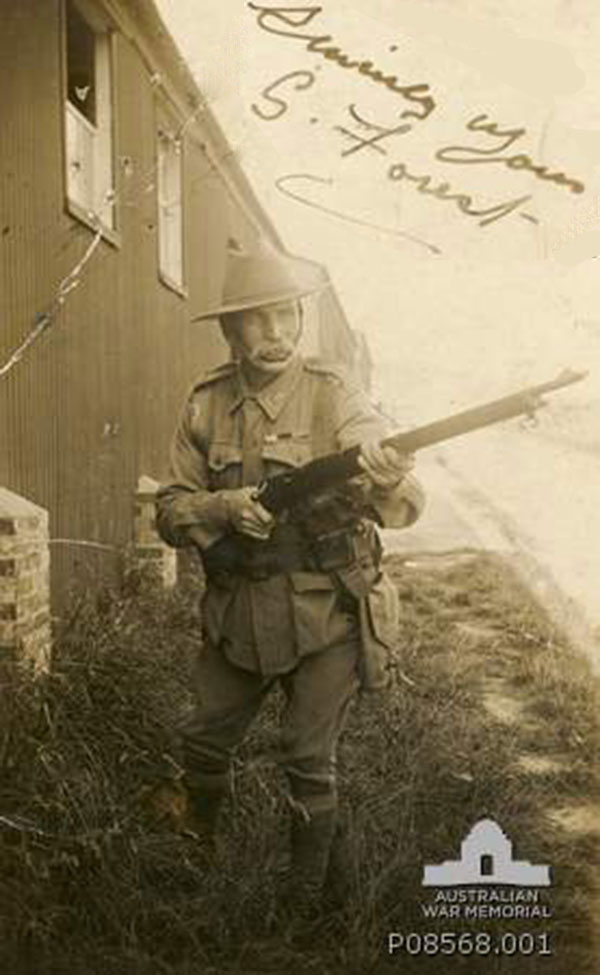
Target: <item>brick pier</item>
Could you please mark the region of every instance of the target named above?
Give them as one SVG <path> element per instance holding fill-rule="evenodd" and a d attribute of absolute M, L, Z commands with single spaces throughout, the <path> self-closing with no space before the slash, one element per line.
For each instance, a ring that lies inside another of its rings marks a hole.
<path fill-rule="evenodd" d="M 51 647 L 48 524 L 48 512 L 24 498 L 0 487 L 0 659 L 26 664 L 38 672 L 49 667 Z"/>
<path fill-rule="evenodd" d="M 177 556 L 175 550 L 166 545 L 159 536 L 156 527 L 155 496 L 159 486 L 158 482 L 144 474 L 138 481 L 135 499 L 134 543 L 137 567 L 146 575 L 165 588 L 173 587 L 177 580 Z"/>

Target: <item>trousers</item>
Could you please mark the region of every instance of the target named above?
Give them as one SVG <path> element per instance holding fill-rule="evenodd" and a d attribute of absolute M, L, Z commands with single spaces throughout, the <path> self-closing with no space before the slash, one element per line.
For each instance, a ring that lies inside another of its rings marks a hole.
<path fill-rule="evenodd" d="M 350 702 L 359 685 L 357 668 L 360 646 L 356 638 L 303 657 L 291 671 L 275 677 L 268 677 L 242 669 L 229 661 L 220 647 L 206 640 L 199 656 L 195 676 L 196 709 L 180 730 L 187 785 L 197 791 L 212 795 L 225 795 L 229 789 L 231 760 L 235 749 L 241 742 L 269 693 L 279 681 L 285 696 L 285 706 L 280 733 L 279 763 L 287 777 L 292 799 L 309 814 L 335 809 L 337 805 L 336 769 L 336 749 Z"/>

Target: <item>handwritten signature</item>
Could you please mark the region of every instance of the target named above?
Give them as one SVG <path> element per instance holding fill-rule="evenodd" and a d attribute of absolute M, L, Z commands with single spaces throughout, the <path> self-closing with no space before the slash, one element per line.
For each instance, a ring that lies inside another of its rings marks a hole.
<path fill-rule="evenodd" d="M 471 195 L 453 189 L 449 183 L 443 182 L 436 186 L 432 185 L 434 177 L 428 174 L 418 175 L 410 172 L 404 162 L 398 162 L 389 167 L 387 174 L 388 179 L 394 182 L 405 180 L 416 185 L 417 191 L 425 195 L 429 195 L 443 202 L 454 202 L 462 213 L 470 217 L 480 217 L 479 226 L 486 226 L 507 216 L 531 199 L 531 195 L 526 195 L 482 209 L 476 209 Z M 537 223 L 537 219 L 530 214 L 521 214 L 531 221 Z"/>
<path fill-rule="evenodd" d="M 568 187 L 571 192 L 579 194 L 585 191 L 585 184 L 579 180 L 569 177 L 564 172 L 550 172 L 547 166 L 534 164 L 530 157 L 523 153 L 507 156 L 498 155 L 514 145 L 515 142 L 527 133 L 526 128 L 500 129 L 497 123 L 490 120 L 486 114 L 481 114 L 468 121 L 465 128 L 475 132 L 484 132 L 493 138 L 503 140 L 501 145 L 496 144 L 488 148 L 465 146 L 446 146 L 437 151 L 435 155 L 438 160 L 459 165 L 502 163 L 508 168 L 514 170 L 529 171 L 538 179 L 552 182 L 560 186 Z"/>
<path fill-rule="evenodd" d="M 404 180 L 415 185 L 418 192 L 424 195 L 428 195 L 445 202 L 454 202 L 462 213 L 468 216 L 483 218 L 478 221 L 480 226 L 486 226 L 504 217 L 517 210 L 530 199 L 531 195 L 523 195 L 513 199 L 484 208 L 477 208 L 474 204 L 473 197 L 465 192 L 454 190 L 449 183 L 443 181 L 434 186 L 434 177 L 428 173 L 418 175 L 410 171 L 404 162 L 396 162 L 387 169 L 387 178 L 395 183 Z M 359 123 L 361 129 L 376 132 L 367 138 L 362 134 L 351 130 L 344 126 L 334 126 L 335 130 L 352 139 L 354 143 L 352 147 L 343 151 L 342 156 L 366 148 L 373 149 L 387 156 L 387 150 L 380 145 L 383 140 L 393 135 L 404 134 L 402 126 L 385 126 L 372 122 L 359 113 L 355 105 L 349 105 L 348 110 L 351 118 Z M 520 213 L 523 217 L 537 224 L 537 218 L 528 213 Z"/>
<path fill-rule="evenodd" d="M 437 182 L 430 173 L 418 174 L 410 171 L 405 162 L 396 162 L 388 167 L 386 175 L 391 182 L 397 183 L 403 180 L 414 186 L 419 193 L 442 202 L 453 202 L 461 213 L 469 217 L 478 218 L 478 226 L 485 227 L 517 211 L 532 198 L 530 193 L 484 207 L 477 205 L 470 194 L 453 188 L 448 182 Z M 354 103 L 346 107 L 350 118 L 346 125 L 336 125 L 332 128 L 352 143 L 340 153 L 344 156 L 366 149 L 387 156 L 387 149 L 381 144 L 392 136 L 405 135 L 413 127 L 407 123 L 384 125 L 372 121 L 359 111 Z M 276 181 L 277 189 L 298 201 L 353 223 L 365 225 L 367 221 L 342 213 L 303 197 L 301 193 L 288 190 L 288 181 L 309 180 L 315 182 L 328 183 L 327 179 L 310 174 L 291 174 Z M 280 117 L 283 112 L 284 99 L 277 97 L 278 104 L 276 113 L 269 116 L 256 112 L 263 117 Z M 520 216 L 534 223 L 538 222 L 537 218 L 527 212 L 520 212 Z M 391 234 L 391 229 L 371 222 L 370 227 Z M 397 236 L 423 243 L 412 235 L 399 231 Z M 428 249 L 436 254 L 440 251 L 434 245 L 425 243 Z M 286 81 L 298 72 L 294 72 L 285 76 Z M 272 93 L 273 84 L 268 87 Z M 306 87 L 305 79 L 302 87 Z"/>
<path fill-rule="evenodd" d="M 435 159 L 449 164 L 464 165 L 502 163 L 511 170 L 531 173 L 538 179 L 568 188 L 572 192 L 578 194 L 585 192 L 585 183 L 558 171 L 552 172 L 547 166 L 535 164 L 527 154 L 501 155 L 527 133 L 526 127 L 503 129 L 486 114 L 479 114 L 465 124 L 469 131 L 483 133 L 503 143 L 487 147 L 455 145 L 445 146 L 436 151 Z M 265 121 L 273 121 L 280 118 L 289 108 L 288 102 L 280 95 L 276 96 L 274 92 L 292 79 L 296 79 L 294 90 L 303 90 L 312 87 L 316 79 L 314 73 L 308 70 L 297 70 L 282 75 L 262 90 L 261 96 L 276 107 L 269 113 L 255 102 L 251 106 L 252 111 Z M 342 152 L 342 156 L 350 155 L 366 147 L 376 147 L 379 142 L 393 134 L 406 134 L 414 128 L 410 123 L 388 126 L 370 124 L 370 128 L 375 132 L 367 140 L 340 125 L 335 129 L 352 138 L 356 144 Z M 355 107 L 351 106 L 350 110 L 355 120 L 361 122 Z M 400 117 L 406 117 L 404 111 Z"/>
<path fill-rule="evenodd" d="M 424 121 L 434 110 L 436 103 L 431 93 L 429 85 L 424 83 L 404 85 L 399 82 L 399 78 L 393 74 L 387 74 L 375 66 L 372 60 L 351 57 L 335 44 L 330 43 L 334 40 L 333 35 L 304 33 L 300 31 L 306 27 L 323 11 L 323 7 L 319 6 L 285 8 L 281 7 L 266 7 L 249 1 L 248 7 L 258 13 L 257 24 L 266 32 L 304 42 L 307 51 L 321 55 L 324 59 L 334 62 L 338 67 L 348 70 L 356 70 L 359 74 L 401 96 L 408 101 L 415 103 L 419 106 L 418 110 L 406 110 L 402 116 Z"/>
<path fill-rule="evenodd" d="M 352 58 L 335 43 L 331 35 L 306 33 L 304 29 L 324 10 L 321 6 L 297 7 L 268 7 L 250 1 L 247 6 L 257 13 L 257 25 L 269 33 L 305 42 L 306 51 L 318 54 L 342 68 L 351 69 L 419 105 L 419 111 L 400 111 L 392 124 L 382 124 L 366 118 L 354 103 L 346 107 L 350 118 L 344 123 L 332 126 L 332 130 L 342 135 L 346 144 L 340 155 L 345 158 L 365 150 L 387 157 L 386 140 L 394 136 L 407 136 L 414 128 L 414 123 L 404 121 L 409 117 L 422 122 L 435 110 L 436 104 L 428 84 L 401 85 L 396 75 L 386 75 L 370 61 Z M 445 145 L 434 152 L 437 162 L 459 166 L 495 164 L 578 194 L 585 192 L 585 183 L 562 171 L 537 163 L 525 152 L 513 151 L 517 142 L 528 134 L 525 127 L 505 127 L 484 114 L 479 114 L 465 122 L 465 128 L 485 141 L 475 145 Z M 403 161 L 397 161 L 387 167 L 386 178 L 393 183 L 405 182 L 411 184 L 417 192 L 438 201 L 453 203 L 462 215 L 475 219 L 480 227 L 485 227 L 514 213 L 533 223 L 539 223 L 538 218 L 523 210 L 523 205 L 532 199 L 531 194 L 523 194 L 501 202 L 483 206 L 475 201 L 471 194 L 459 189 L 427 172 L 416 173 Z M 304 69 L 285 73 L 261 90 L 263 104 L 253 103 L 250 108 L 262 120 L 270 122 L 280 119 L 289 109 L 289 85 L 295 91 L 309 90 L 316 82 L 315 71 Z M 424 245 L 433 253 L 441 253 L 437 247 L 411 235 L 372 223 L 315 202 L 288 186 L 291 181 L 307 180 L 327 184 L 327 179 L 308 173 L 283 176 L 275 182 L 278 190 L 291 198 L 353 223 L 368 225 Z M 319 120 L 311 117 L 311 123 Z"/>

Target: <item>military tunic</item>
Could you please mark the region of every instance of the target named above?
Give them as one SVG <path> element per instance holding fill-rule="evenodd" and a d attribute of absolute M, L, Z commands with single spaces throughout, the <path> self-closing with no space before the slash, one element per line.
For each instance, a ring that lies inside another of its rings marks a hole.
<path fill-rule="evenodd" d="M 171 455 L 172 480 L 158 495 L 158 528 L 170 544 L 186 544 L 186 526 L 200 528 L 207 547 L 228 531 L 226 490 L 259 483 L 265 477 L 307 462 L 314 457 L 385 436 L 389 424 L 368 402 L 363 392 L 332 367 L 296 357 L 288 368 L 258 393 L 249 389 L 236 365 L 231 362 L 201 379 L 192 390 L 175 436 Z M 329 575 L 312 571 L 295 571 L 263 580 L 237 579 L 230 590 L 209 585 L 204 607 L 204 625 L 214 643 L 221 643 L 232 664 L 269 675 L 288 672 L 303 656 L 339 643 L 348 636 L 352 625 L 346 614 L 335 611 L 337 592 Z M 424 501 L 416 480 L 407 477 L 396 491 L 371 495 L 387 526 L 403 527 L 417 517 Z"/>

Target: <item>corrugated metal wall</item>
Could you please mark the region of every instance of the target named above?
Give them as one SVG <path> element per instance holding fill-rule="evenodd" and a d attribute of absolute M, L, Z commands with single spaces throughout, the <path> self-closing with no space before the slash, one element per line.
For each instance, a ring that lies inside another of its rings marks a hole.
<path fill-rule="evenodd" d="M 227 237 L 232 233 L 247 242 L 256 230 L 231 199 L 200 146 L 201 132 L 185 138 L 185 239 L 187 298 L 168 289 L 158 279 L 156 190 L 150 175 L 155 159 L 155 111 L 160 91 L 151 83 L 148 69 L 130 40 L 117 34 L 115 48 L 117 188 L 119 192 L 120 247 L 101 241 L 79 288 L 69 296 L 55 324 L 0 384 L 0 482 L 50 509 L 52 536 L 119 546 L 130 541 L 133 489 L 141 473 L 159 477 L 164 473 L 169 441 L 182 398 L 192 377 L 223 358 L 223 346 L 214 325 L 190 325 L 190 314 L 219 293 Z M 3 4 L 0 46 L 2 112 L 0 130 L 0 298 L 1 306 L 0 363 L 30 329 L 35 313 L 48 305 L 56 286 L 89 245 L 93 232 L 65 212 L 63 170 L 63 97 L 61 81 L 61 13 L 59 0 L 19 0 L 19 4 Z M 58 542 L 53 549 L 54 579 L 62 593 L 74 574 L 94 577 L 115 561 L 106 552 Z"/>

